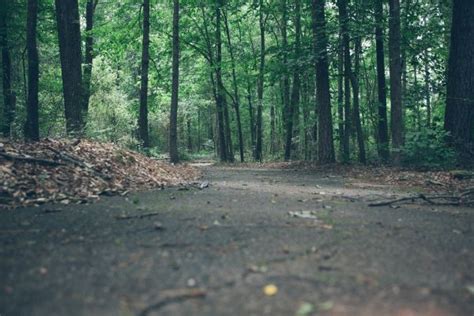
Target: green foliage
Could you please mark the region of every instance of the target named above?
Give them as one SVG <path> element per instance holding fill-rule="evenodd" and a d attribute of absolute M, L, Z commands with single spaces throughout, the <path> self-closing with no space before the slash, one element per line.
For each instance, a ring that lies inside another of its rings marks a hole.
<path fill-rule="evenodd" d="M 448 147 L 445 141 L 447 139 L 448 133 L 440 128 L 426 128 L 419 131 L 407 133 L 406 138 L 405 145 L 402 151 L 404 160 L 404 164 L 432 168 L 451 167 L 456 161 L 456 153 L 452 148 Z"/>

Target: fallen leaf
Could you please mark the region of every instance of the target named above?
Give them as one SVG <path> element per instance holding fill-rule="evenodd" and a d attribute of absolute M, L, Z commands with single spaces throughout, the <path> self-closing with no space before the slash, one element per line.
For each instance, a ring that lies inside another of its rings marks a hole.
<path fill-rule="evenodd" d="M 304 302 L 299 306 L 299 307 L 296 313 L 296 316 L 306 316 L 311 314 L 314 310 L 314 305 L 310 303 Z"/>
<path fill-rule="evenodd" d="M 278 291 L 278 287 L 276 285 L 272 284 L 267 284 L 263 289 L 264 294 L 267 296 L 272 296 L 276 295 Z"/>

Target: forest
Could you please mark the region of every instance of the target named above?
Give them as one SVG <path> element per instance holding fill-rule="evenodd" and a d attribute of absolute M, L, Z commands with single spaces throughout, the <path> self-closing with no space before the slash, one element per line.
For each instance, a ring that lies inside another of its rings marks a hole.
<path fill-rule="evenodd" d="M 355 0 L 201 1 L 119 0 L 55 0 L 1 0 L 2 87 L 1 122 L 3 137 L 33 141 L 45 138 L 83 137 L 104 142 L 111 142 L 158 157 L 169 157 L 172 162 L 206 156 L 216 156 L 222 162 L 311 160 L 323 163 L 339 162 L 384 163 L 430 167 L 443 167 L 472 162 L 474 137 L 474 40 L 473 6 L 470 1 L 451 0 Z"/>

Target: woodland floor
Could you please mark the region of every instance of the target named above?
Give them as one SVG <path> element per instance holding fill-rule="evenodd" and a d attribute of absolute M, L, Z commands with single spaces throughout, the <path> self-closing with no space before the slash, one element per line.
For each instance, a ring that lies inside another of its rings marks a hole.
<path fill-rule="evenodd" d="M 388 199 L 408 193 L 389 184 L 372 185 L 351 181 L 343 174 L 327 170 L 311 170 L 212 167 L 206 165 L 202 179 L 209 181 L 209 188 L 190 187 L 186 190 L 175 188 L 104 198 L 91 205 L 45 205 L 0 211 L 0 316 L 69 315 L 113 316 L 144 315 L 392 315 L 402 316 L 425 315 L 474 315 L 474 208 L 438 206 L 423 204 L 402 204 L 397 208 L 387 206 L 369 207 L 370 201 Z"/>

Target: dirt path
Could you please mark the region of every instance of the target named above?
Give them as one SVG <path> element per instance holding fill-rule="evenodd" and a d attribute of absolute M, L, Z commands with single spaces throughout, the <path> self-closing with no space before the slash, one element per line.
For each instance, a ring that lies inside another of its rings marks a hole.
<path fill-rule="evenodd" d="M 183 190 L 173 189 L 135 194 L 127 198 L 121 197 L 105 198 L 99 203 L 83 206 L 45 206 L 0 212 L 0 316 L 39 315 L 119 315 L 394 315 L 401 316 L 424 315 L 474 315 L 474 210 L 465 208 L 446 208 L 426 206 L 381 207 L 369 208 L 366 201 L 391 196 L 392 190 L 388 187 L 365 188 L 347 185 L 342 176 L 284 170 L 208 168 L 204 178 L 210 182 L 209 188 Z M 300 212 L 304 215 L 316 216 L 318 220 L 292 217 L 287 212 Z M 266 295 L 262 288 L 271 284 L 279 290 L 272 296 Z"/>

